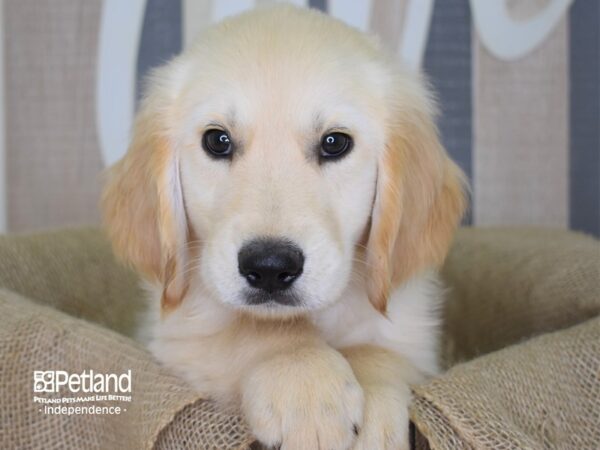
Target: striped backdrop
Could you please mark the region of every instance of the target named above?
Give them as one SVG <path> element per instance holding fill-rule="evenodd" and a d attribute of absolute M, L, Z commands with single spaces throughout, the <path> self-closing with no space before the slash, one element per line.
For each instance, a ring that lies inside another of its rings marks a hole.
<path fill-rule="evenodd" d="M 465 222 L 477 225 L 527 224 L 576 229 L 600 236 L 600 0 L 294 0 L 296 4 L 318 8 L 357 27 L 375 33 L 409 66 L 424 68 L 438 92 L 443 113 L 439 123 L 445 146 L 471 179 L 473 205 Z M 141 81 L 146 71 L 181 51 L 199 30 L 222 17 L 275 0 L 3 0 L 2 16 L 3 52 L 3 94 L 0 134 L 4 133 L 0 170 L 4 164 L 6 174 L 0 198 L 0 214 L 10 232 L 99 222 L 97 203 L 101 185 L 99 173 L 125 151 L 131 120 L 140 96 Z"/>

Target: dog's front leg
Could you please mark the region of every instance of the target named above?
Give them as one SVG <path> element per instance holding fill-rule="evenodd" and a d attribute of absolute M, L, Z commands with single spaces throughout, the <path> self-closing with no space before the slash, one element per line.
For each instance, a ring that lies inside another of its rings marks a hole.
<path fill-rule="evenodd" d="M 341 352 L 346 357 L 363 389 L 365 397 L 365 406 L 363 424 L 354 447 L 355 450 L 408 450 L 409 446 L 408 437 L 409 420 L 408 415 L 408 408 L 411 397 L 409 385 L 419 381 L 422 377 L 412 365 L 394 352 L 370 345 L 364 345 L 345 349 Z"/>
<path fill-rule="evenodd" d="M 283 347 L 280 340 L 274 352 L 266 355 L 250 367 L 242 383 L 242 407 L 253 434 L 265 445 L 284 450 L 324 450 L 351 449 L 362 424 L 363 412 L 363 392 L 348 362 L 343 356 L 320 339 L 313 330 L 307 329 L 292 338 L 289 332 L 281 336 L 289 341 Z"/>

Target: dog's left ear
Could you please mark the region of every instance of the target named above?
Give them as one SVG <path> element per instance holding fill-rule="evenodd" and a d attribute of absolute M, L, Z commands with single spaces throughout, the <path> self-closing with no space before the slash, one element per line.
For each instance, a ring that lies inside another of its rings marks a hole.
<path fill-rule="evenodd" d="M 377 310 L 385 314 L 390 290 L 428 268 L 437 267 L 444 261 L 454 234 L 466 207 L 464 174 L 450 159 L 440 142 L 434 120 L 434 104 L 420 82 L 412 83 L 401 82 L 402 91 L 396 92 L 390 106 L 391 112 L 388 127 L 388 140 L 379 160 L 376 195 L 367 247 L 368 292 L 370 301 Z"/>

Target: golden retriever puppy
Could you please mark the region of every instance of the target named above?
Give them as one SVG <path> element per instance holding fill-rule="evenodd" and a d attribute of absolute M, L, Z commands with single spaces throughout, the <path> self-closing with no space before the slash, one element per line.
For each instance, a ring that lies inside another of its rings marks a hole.
<path fill-rule="evenodd" d="M 444 258 L 465 206 L 462 175 L 440 144 L 433 120 L 434 104 L 420 77 L 404 70 L 369 37 L 318 12 L 281 5 L 239 15 L 206 30 L 191 47 L 152 75 L 134 127 L 132 143 L 125 157 L 112 168 L 103 201 L 105 220 L 117 253 L 144 275 L 156 300 L 149 347 L 157 358 L 209 398 L 239 406 L 255 436 L 265 445 L 291 449 L 407 449 L 409 386 L 436 371 L 436 344 L 440 290 L 435 271 Z"/>

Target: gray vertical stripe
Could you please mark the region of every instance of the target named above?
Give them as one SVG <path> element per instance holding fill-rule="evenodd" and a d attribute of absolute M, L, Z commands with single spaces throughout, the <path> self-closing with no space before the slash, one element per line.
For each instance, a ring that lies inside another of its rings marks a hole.
<path fill-rule="evenodd" d="M 147 0 L 137 62 L 136 99 L 139 100 L 143 86 L 143 78 L 149 70 L 162 64 L 181 51 L 182 47 L 182 7 L 181 0 Z"/>
<path fill-rule="evenodd" d="M 328 11 L 327 0 L 309 0 L 309 7 L 321 10 L 322 11 L 326 12 Z"/>
<path fill-rule="evenodd" d="M 576 0 L 570 11 L 570 152 L 570 224 L 571 228 L 600 236 L 600 59 L 600 2 L 593 0 Z"/>
<path fill-rule="evenodd" d="M 465 172 L 469 180 L 472 180 L 472 87 L 471 18 L 468 0 L 446 0 L 435 2 L 424 60 L 424 69 L 437 92 L 442 113 L 439 124 L 440 130 L 444 145 L 452 157 Z M 464 221 L 469 224 L 472 222 L 472 215 L 469 211 Z"/>

